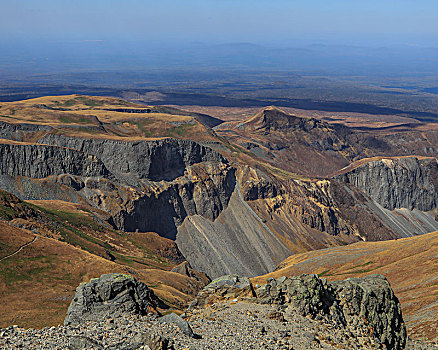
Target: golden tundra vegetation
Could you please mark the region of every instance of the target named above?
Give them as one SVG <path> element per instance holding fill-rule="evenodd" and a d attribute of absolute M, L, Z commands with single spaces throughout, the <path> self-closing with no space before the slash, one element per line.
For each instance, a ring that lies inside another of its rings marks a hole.
<path fill-rule="evenodd" d="M 109 272 L 127 273 L 148 284 L 160 298 L 166 302 L 172 310 L 183 310 L 206 281 L 201 274 L 199 280 L 169 271 L 182 260 L 175 243 L 151 232 L 131 234 L 113 230 L 99 220 L 105 215 L 84 204 L 75 204 L 57 200 L 22 201 L 10 194 L 0 190 L 0 311 L 0 327 L 16 324 L 26 327 L 42 327 L 62 323 L 75 288 L 80 283 Z M 147 106 L 114 98 L 69 95 L 46 97 L 0 104 L 0 120 L 9 123 L 26 123 L 50 126 L 53 133 L 77 137 L 135 141 L 157 139 L 169 137 L 216 143 L 222 145 L 221 152 L 237 166 L 254 166 L 282 181 L 309 179 L 308 175 L 295 172 L 300 165 L 309 166 L 308 172 L 321 171 L 320 163 L 326 161 L 338 170 L 348 165 L 350 169 L 362 164 L 363 160 L 352 161 L 355 151 L 341 144 L 339 154 L 318 152 L 308 153 L 300 144 L 294 150 L 302 155 L 293 161 L 287 153 L 269 148 L 271 144 L 293 142 L 298 143 L 307 136 L 286 134 L 257 109 L 207 108 L 195 108 L 196 113 L 185 112 L 175 108 Z M 438 232 L 414 237 L 382 242 L 364 242 L 307 252 L 308 246 L 295 243 L 301 253 L 293 255 L 280 264 L 274 272 L 253 279 L 254 283 L 264 284 L 267 277 L 286 276 L 303 273 L 316 273 L 325 278 L 335 280 L 381 273 L 387 277 L 401 302 L 410 335 L 417 338 L 432 339 L 436 334 L 436 316 L 438 312 Z M 386 117 L 386 124 L 374 116 L 356 115 L 352 116 L 340 115 L 336 116 L 309 111 L 286 110 L 300 117 L 309 116 L 339 124 L 349 121 L 358 127 L 371 123 L 376 133 L 389 134 L 388 123 L 400 130 L 413 121 L 404 117 Z M 34 143 L 48 131 L 40 130 L 22 135 L 21 141 L 0 140 L 4 142 Z M 206 113 L 222 118 L 226 122 L 214 130 L 207 125 L 199 113 Z M 406 143 L 410 147 L 423 147 L 421 142 L 428 142 L 427 130 L 438 130 L 438 126 L 414 125 L 426 138 L 419 143 Z M 269 202 L 255 202 L 250 204 L 256 212 L 267 212 Z M 257 156 L 244 145 L 257 142 L 262 156 Z M 324 126 L 324 132 L 335 135 L 333 126 Z M 334 168 L 326 167 L 324 173 L 333 173 Z M 274 112 L 281 116 L 284 111 L 270 108 Z M 286 211 L 279 216 L 292 217 Z M 318 164 L 317 168 L 310 167 L 311 162 Z M 318 241 L 311 236 L 309 240 Z"/>
<path fill-rule="evenodd" d="M 292 255 L 280 264 L 276 270 L 266 275 L 253 278 L 254 283 L 264 284 L 266 279 L 270 277 L 290 276 L 305 273 L 314 273 L 329 280 L 343 280 L 349 278 L 362 277 L 372 274 L 382 274 L 387 278 L 401 303 L 404 320 L 407 322 L 408 333 L 411 337 L 419 339 L 437 339 L 436 331 L 438 308 L 438 231 L 426 234 L 395 240 L 376 242 L 360 242 L 346 246 L 330 248 Z"/>
<path fill-rule="evenodd" d="M 174 309 L 182 309 L 194 296 L 203 283 L 183 275 L 168 271 L 178 263 L 179 256 L 174 242 L 159 236 L 155 233 L 144 233 L 132 234 L 115 231 L 99 224 L 92 219 L 93 214 L 77 205 L 60 201 L 38 201 L 24 202 L 9 193 L 0 190 L 0 296 L 0 328 L 16 323 L 26 327 L 42 327 L 62 323 L 68 306 L 76 288 L 80 283 L 105 273 L 118 272 L 130 274 L 148 284 L 162 300 Z"/>
<path fill-rule="evenodd" d="M 155 139 L 167 137 L 174 137 L 186 139 L 212 139 L 210 130 L 192 116 L 188 115 L 178 115 L 179 110 L 162 107 L 152 107 L 141 105 L 110 97 L 92 97 L 77 95 L 69 95 L 65 96 L 43 97 L 28 100 L 0 104 L 0 120 L 9 123 L 32 123 L 54 127 L 57 133 L 78 137 L 116 139 L 128 139 L 132 140 Z M 43 132 L 37 132 L 25 141 L 31 142 L 37 140 Z"/>

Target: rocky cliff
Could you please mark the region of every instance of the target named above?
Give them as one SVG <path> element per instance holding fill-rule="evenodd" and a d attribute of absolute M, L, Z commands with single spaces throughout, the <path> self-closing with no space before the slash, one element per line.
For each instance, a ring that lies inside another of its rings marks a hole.
<path fill-rule="evenodd" d="M 10 143 L 0 144 L 0 185 L 23 199 L 54 199 L 61 198 L 76 202 L 85 200 L 91 205 L 106 212 L 111 215 L 110 222 L 119 229 L 126 231 L 156 232 L 165 237 L 175 239 L 177 228 L 188 215 L 199 215 L 213 221 L 227 205 L 235 186 L 234 170 L 218 152 L 194 142 L 181 140 L 167 139 L 155 141 L 131 142 L 119 142 L 106 140 L 78 139 L 52 135 L 44 137 L 45 142 L 59 145 Z"/>
<path fill-rule="evenodd" d="M 24 141 L 31 136 L 40 133 L 45 133 L 50 131 L 53 127 L 42 125 L 21 123 L 19 124 L 13 124 L 0 121 L 0 138 L 12 140 L 17 141 Z"/>
<path fill-rule="evenodd" d="M 213 305 L 231 300 L 282 306 L 272 317 L 284 322 L 289 310 L 319 321 L 323 324 L 332 326 L 334 335 L 337 328 L 349 333 L 363 347 L 379 347 L 383 346 L 387 349 L 404 349 L 406 341 L 406 329 L 403 319 L 400 303 L 387 280 L 381 275 L 371 275 L 364 278 L 357 278 L 334 282 L 329 282 L 314 275 L 303 275 L 298 276 L 282 277 L 277 279 L 269 278 L 264 286 L 254 285 L 247 279 L 235 275 L 223 276 L 213 281 L 202 290 L 186 311 L 187 315 L 196 315 L 198 311 Z M 350 348 L 356 348 L 353 344 Z"/>
<path fill-rule="evenodd" d="M 401 157 L 403 158 L 384 158 L 375 160 L 371 160 L 341 174 L 334 177 L 345 183 L 353 185 L 361 190 L 386 209 L 393 210 L 397 208 L 418 209 L 422 211 L 428 211 L 436 209 L 438 205 L 438 160 L 434 158 Z"/>
<path fill-rule="evenodd" d="M 99 176 L 109 176 L 110 173 L 103 163 L 95 156 L 67 148 L 42 145 L 5 143 L 0 145 L 0 174 L 12 176 L 25 176 L 35 178 L 42 178 L 54 175 L 69 174 L 86 177 Z"/>
<path fill-rule="evenodd" d="M 71 148 L 88 154 L 92 154 L 100 158 L 105 165 L 110 171 L 124 179 L 131 177 L 139 179 L 148 179 L 153 181 L 172 180 L 183 175 L 187 166 L 202 162 L 209 161 L 225 163 L 228 162 L 219 153 L 209 148 L 192 141 L 172 139 L 165 139 L 153 141 L 124 142 L 120 141 L 76 138 L 52 134 L 47 134 L 38 141 L 41 143 Z"/>
<path fill-rule="evenodd" d="M 136 197 L 126 202 L 124 208 L 113 215 L 113 223 L 120 229 L 128 231 L 140 230 L 144 232 L 153 231 L 167 238 L 176 239 L 177 227 L 181 225 L 187 216 L 199 215 L 211 221 L 215 220 L 227 206 L 233 192 L 235 185 L 234 169 L 223 163 L 206 162 L 188 167 L 184 176 L 170 182 L 153 185 L 144 192 L 138 193 Z"/>

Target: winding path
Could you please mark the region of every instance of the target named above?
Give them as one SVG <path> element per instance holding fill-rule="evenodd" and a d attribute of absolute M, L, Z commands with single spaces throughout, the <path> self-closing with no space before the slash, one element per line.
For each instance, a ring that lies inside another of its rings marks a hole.
<path fill-rule="evenodd" d="M 4 257 L 0 259 L 0 262 L 19 253 L 22 249 L 36 241 L 37 237 L 38 236 L 35 236 L 32 241 L 28 242 L 25 244 L 19 247 L 15 252 Z"/>

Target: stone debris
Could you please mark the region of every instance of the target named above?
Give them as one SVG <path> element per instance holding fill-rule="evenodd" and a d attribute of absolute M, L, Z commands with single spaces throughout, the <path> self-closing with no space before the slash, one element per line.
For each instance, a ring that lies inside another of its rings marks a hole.
<path fill-rule="evenodd" d="M 267 284 L 254 289 L 248 278 L 231 275 L 221 277 L 206 286 L 182 317 L 173 313 L 160 317 L 155 313 L 146 313 L 146 307 L 155 301 L 144 285 L 129 276 L 118 274 L 110 274 L 80 285 L 70 307 L 65 325 L 40 329 L 24 329 L 14 325 L 0 330 L 0 349 L 59 349 L 160 350 L 273 349 L 283 350 L 332 349 L 387 349 L 438 350 L 433 345 L 407 339 L 399 304 L 384 276 L 376 275 L 361 279 L 350 279 L 338 282 L 329 282 L 314 275 L 306 275 L 268 280 Z M 95 316 L 90 317 L 92 310 L 96 310 Z M 121 300 L 126 300 L 126 306 L 122 306 Z M 82 313 L 84 305 L 88 305 L 86 311 Z M 145 300 L 139 300 L 139 296 L 143 296 Z M 110 305 L 106 310 L 102 305 Z"/>
<path fill-rule="evenodd" d="M 133 276 L 118 273 L 104 274 L 99 278 L 92 279 L 89 283 L 81 283 L 76 290 L 75 295 L 68 309 L 66 317 L 64 321 L 65 325 L 82 323 L 88 321 L 96 321 L 110 317 L 115 317 L 122 314 L 136 314 L 143 315 L 147 314 L 150 308 L 155 308 L 160 302 L 151 289 L 148 288 L 146 284 L 138 281 Z"/>

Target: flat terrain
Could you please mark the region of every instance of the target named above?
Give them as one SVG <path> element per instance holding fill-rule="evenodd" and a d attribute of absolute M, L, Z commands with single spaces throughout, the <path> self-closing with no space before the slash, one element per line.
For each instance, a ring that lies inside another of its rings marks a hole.
<path fill-rule="evenodd" d="M 211 132 L 196 118 L 200 116 L 190 116 L 185 112 L 164 107 L 150 107 L 129 102 L 123 100 L 105 97 L 90 97 L 78 95 L 66 95 L 68 96 L 43 97 L 16 102 L 0 103 L 0 120 L 9 123 L 21 123 L 36 124 L 54 128 L 56 133 L 78 137 L 95 138 L 102 138 L 120 140 L 131 140 L 154 139 L 166 137 L 173 137 L 185 139 L 212 140 Z M 24 140 L 32 142 L 44 135 L 44 130 L 34 132 Z"/>

